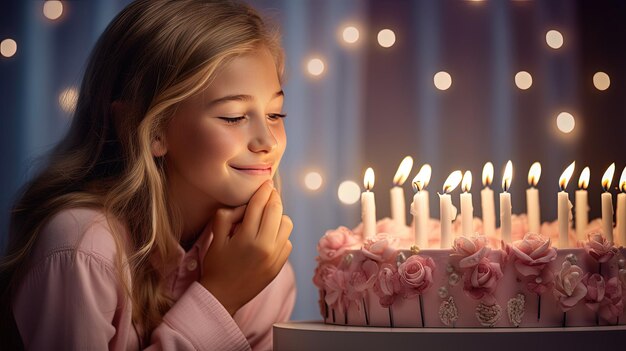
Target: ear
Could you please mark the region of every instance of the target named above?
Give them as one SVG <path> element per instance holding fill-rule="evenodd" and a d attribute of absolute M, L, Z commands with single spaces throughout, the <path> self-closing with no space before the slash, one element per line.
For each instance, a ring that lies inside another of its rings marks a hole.
<path fill-rule="evenodd" d="M 167 147 L 165 141 L 162 137 L 157 135 L 158 136 L 155 136 L 151 144 L 151 151 L 153 156 L 156 157 L 160 157 L 164 156 L 167 152 Z"/>

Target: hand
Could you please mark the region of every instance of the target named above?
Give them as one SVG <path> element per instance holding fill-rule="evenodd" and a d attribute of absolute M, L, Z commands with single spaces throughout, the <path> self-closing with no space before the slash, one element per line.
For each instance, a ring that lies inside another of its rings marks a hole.
<path fill-rule="evenodd" d="M 231 315 L 262 291 L 277 275 L 285 263 L 292 249 L 292 245 L 289 239 L 293 226 L 291 219 L 283 213 L 282 200 L 270 181 L 266 181 L 254 194 L 248 204 L 234 209 L 218 209 L 213 222 L 213 240 L 203 260 L 203 274 L 200 283 L 215 296 Z"/>

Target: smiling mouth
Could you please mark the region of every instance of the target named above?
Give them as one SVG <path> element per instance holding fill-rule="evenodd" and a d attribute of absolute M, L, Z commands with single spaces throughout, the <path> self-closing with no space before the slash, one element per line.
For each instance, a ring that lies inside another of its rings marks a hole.
<path fill-rule="evenodd" d="M 233 166 L 230 167 L 240 172 L 250 175 L 271 175 L 272 167 L 270 166 L 245 166 L 247 167 Z"/>

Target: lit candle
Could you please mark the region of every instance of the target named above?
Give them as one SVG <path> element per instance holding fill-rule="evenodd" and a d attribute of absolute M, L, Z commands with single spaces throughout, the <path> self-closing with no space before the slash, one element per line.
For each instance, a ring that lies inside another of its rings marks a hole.
<path fill-rule="evenodd" d="M 373 187 L 375 178 L 373 168 L 368 168 L 365 173 L 364 178 L 364 185 L 367 190 L 361 194 L 361 202 L 362 212 L 361 217 L 363 225 L 363 238 L 368 239 L 372 237 L 376 234 L 376 214 L 374 193 L 370 191 Z"/>
<path fill-rule="evenodd" d="M 618 241 L 618 245 L 622 246 L 626 246 L 626 166 L 621 175 L 619 185 L 620 192 L 617 197 L 617 211 L 616 222 Z"/>
<path fill-rule="evenodd" d="M 609 192 L 615 168 L 615 163 L 612 163 L 609 167 L 605 172 L 602 179 L 602 185 L 604 192 L 601 196 L 602 212 L 602 225 L 604 234 L 606 238 L 609 242 L 613 243 L 613 217 L 612 194 Z"/>
<path fill-rule="evenodd" d="M 416 192 L 413 199 L 412 213 L 414 217 L 414 226 L 415 244 L 422 249 L 428 247 L 428 223 L 430 219 L 428 205 L 429 207 L 428 196 L 428 192 L 424 189 L 430 180 L 431 172 L 430 166 L 424 165 L 420 170 L 413 180 L 412 184 L 415 192 Z"/>
<path fill-rule="evenodd" d="M 569 247 L 569 237 L 568 239 L 569 224 L 572 204 L 569 200 L 568 194 L 565 190 L 570 179 L 574 171 L 575 165 L 575 161 L 568 166 L 562 174 L 559 180 L 559 185 L 561 190 L 558 194 L 558 220 L 559 242 L 559 248 L 563 249 Z"/>
<path fill-rule="evenodd" d="M 483 233 L 489 236 L 493 236 L 495 232 L 495 212 L 494 195 L 493 190 L 489 187 L 493 178 L 494 168 L 492 162 L 488 162 L 483 166 L 482 179 L 484 187 L 481 191 L 481 203 L 482 209 L 483 229 Z"/>
<path fill-rule="evenodd" d="M 578 241 L 586 241 L 586 232 L 588 224 L 588 213 L 589 209 L 588 202 L 588 197 L 587 188 L 589 183 L 590 173 L 589 167 L 585 167 L 581 173 L 578 183 L 579 190 L 576 191 L 575 196 L 576 232 Z"/>
<path fill-rule="evenodd" d="M 407 155 L 402 161 L 398 168 L 393 180 L 394 185 L 390 191 L 391 209 L 392 220 L 397 224 L 406 227 L 405 200 L 404 192 L 402 186 L 406 180 L 410 172 L 413 165 L 413 158 Z"/>
<path fill-rule="evenodd" d="M 539 162 L 534 162 L 530 168 L 528 175 L 528 182 L 530 187 L 526 190 L 527 206 L 527 214 L 529 226 L 529 231 L 533 233 L 539 233 L 541 223 L 540 214 L 540 210 L 539 193 L 536 187 L 540 177 L 541 173 L 541 166 Z"/>
<path fill-rule="evenodd" d="M 512 163 L 509 159 L 505 167 L 505 170 L 503 176 L 502 183 L 503 193 L 500 193 L 500 209 L 501 231 L 501 240 L 507 243 L 511 243 L 512 215 L 511 195 L 507 192 L 510 187 L 510 184 L 512 180 Z"/>
<path fill-rule="evenodd" d="M 461 209 L 462 223 L 462 234 L 465 236 L 469 236 L 473 234 L 473 209 L 472 196 L 470 192 L 471 188 L 472 179 L 472 175 L 470 171 L 466 171 L 463 176 L 462 183 L 462 187 L 463 193 L 460 194 Z"/>
<path fill-rule="evenodd" d="M 446 180 L 443 187 L 443 193 L 439 194 L 440 200 L 440 211 L 441 235 L 440 248 L 450 248 L 452 245 L 452 237 L 451 232 L 452 222 L 456 217 L 456 208 L 452 205 L 450 192 L 456 188 L 461 181 L 462 175 L 461 171 L 453 171 Z"/>

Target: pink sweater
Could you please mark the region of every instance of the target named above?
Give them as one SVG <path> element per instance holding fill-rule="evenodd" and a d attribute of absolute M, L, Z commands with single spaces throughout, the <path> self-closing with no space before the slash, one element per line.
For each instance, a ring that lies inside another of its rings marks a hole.
<path fill-rule="evenodd" d="M 165 315 L 162 322 L 151 335 L 150 345 L 141 345 L 131 320 L 132 304 L 123 291 L 115 267 L 116 246 L 106 219 L 101 211 L 81 208 L 61 211 L 45 225 L 30 259 L 28 272 L 20 285 L 13 307 L 14 316 L 26 349 L 39 350 L 136 350 L 142 348 L 158 350 L 268 350 L 272 348 L 271 324 L 289 319 L 295 300 L 295 281 L 292 267 L 287 263 L 274 281 L 232 317 L 210 292 L 197 282 L 202 273 L 202 260 L 210 244 L 212 235 L 205 234 L 199 238 L 191 250 L 186 253 L 180 246 L 178 260 L 165 265 L 168 289 L 176 302 Z"/>

